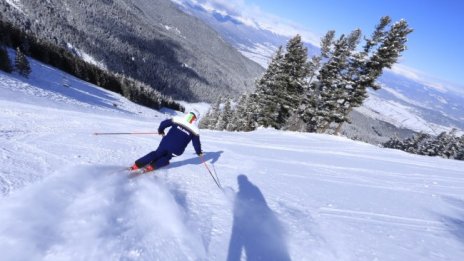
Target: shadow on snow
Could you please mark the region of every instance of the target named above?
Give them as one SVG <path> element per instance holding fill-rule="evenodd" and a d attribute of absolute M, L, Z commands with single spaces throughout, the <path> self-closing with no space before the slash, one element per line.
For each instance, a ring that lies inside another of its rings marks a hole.
<path fill-rule="evenodd" d="M 187 159 L 180 161 L 175 161 L 175 158 L 172 159 L 170 164 L 167 166 L 162 168 L 165 169 L 176 168 L 181 166 L 188 165 L 197 165 L 202 164 L 202 162 L 199 157 L 195 157 L 193 158 Z M 210 163 L 213 164 L 220 158 L 223 151 L 220 151 L 216 152 L 204 152 L 203 157 L 205 161 Z"/>
<path fill-rule="evenodd" d="M 251 261 L 258 260 L 274 260 L 285 261 L 290 259 L 285 240 L 283 228 L 273 211 L 269 208 L 263 195 L 257 186 L 251 183 L 245 175 L 238 175 L 238 180 L 239 190 L 235 197 L 233 226 L 230 240 L 227 260 L 232 261 L 241 260 L 242 251 L 246 253 L 247 260 Z"/>
<path fill-rule="evenodd" d="M 460 217 L 454 217 L 450 216 L 440 215 L 440 219 L 445 225 L 450 233 L 454 235 L 461 243 L 464 243 L 464 200 L 459 199 L 450 197 L 445 197 L 444 200 L 460 211 Z"/>

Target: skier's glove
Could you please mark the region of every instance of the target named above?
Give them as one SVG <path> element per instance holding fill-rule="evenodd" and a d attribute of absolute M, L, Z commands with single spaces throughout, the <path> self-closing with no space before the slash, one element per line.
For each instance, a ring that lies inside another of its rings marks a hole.
<path fill-rule="evenodd" d="M 164 131 L 160 131 L 159 133 L 158 131 L 158 134 L 164 137 L 165 135 Z"/>

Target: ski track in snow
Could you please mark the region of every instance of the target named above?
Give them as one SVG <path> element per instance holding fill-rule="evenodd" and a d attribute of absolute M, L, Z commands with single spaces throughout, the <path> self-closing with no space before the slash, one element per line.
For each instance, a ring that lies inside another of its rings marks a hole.
<path fill-rule="evenodd" d="M 216 186 L 190 145 L 182 156 L 173 158 L 170 165 L 153 173 L 132 178 L 123 170 L 139 157 L 156 148 L 160 136 L 144 135 L 96 136 L 94 132 L 154 131 L 165 115 L 133 104 L 119 96 L 86 84 L 38 63 L 32 63 L 33 73 L 29 80 L 0 72 L 0 190 L 0 251 L 2 260 L 226 260 L 237 260 L 247 254 L 248 260 L 271 259 L 290 260 L 460 260 L 464 258 L 464 162 L 413 155 L 332 136 L 286 132 L 264 129 L 249 133 L 234 133 L 202 130 L 202 143 L 208 165 L 214 166 L 227 193 L 223 194 Z M 50 79 L 70 78 L 71 90 L 49 84 Z M 50 77 L 42 80 L 41 73 Z"/>

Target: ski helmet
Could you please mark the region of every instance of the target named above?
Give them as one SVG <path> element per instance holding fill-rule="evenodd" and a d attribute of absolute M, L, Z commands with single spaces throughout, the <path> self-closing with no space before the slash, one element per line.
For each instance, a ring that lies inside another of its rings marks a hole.
<path fill-rule="evenodd" d="M 186 121 L 191 124 L 193 124 L 198 120 L 200 115 L 198 111 L 195 109 L 193 110 L 191 110 L 186 116 Z"/>

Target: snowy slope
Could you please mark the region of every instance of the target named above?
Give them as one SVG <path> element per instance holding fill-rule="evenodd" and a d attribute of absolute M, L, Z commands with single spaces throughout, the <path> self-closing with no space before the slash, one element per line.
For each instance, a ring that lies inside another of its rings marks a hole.
<path fill-rule="evenodd" d="M 0 73 L 0 190 L 0 251 L 2 260 L 189 260 L 234 260 L 247 253 L 249 260 L 394 260 L 463 260 L 464 253 L 464 162 L 418 156 L 326 135 L 294 133 L 263 129 L 249 133 L 234 133 L 203 130 L 201 137 L 207 161 L 215 166 L 222 184 L 231 193 L 227 196 L 218 189 L 190 146 L 182 156 L 174 158 L 170 166 L 151 174 L 130 179 L 121 169 L 132 164 L 133 160 L 155 148 L 160 136 L 93 136 L 93 132 L 153 131 L 166 115 L 137 106 L 114 94 L 84 83 L 51 68 L 34 63 L 31 80 Z M 70 87 L 61 86 L 62 77 L 67 77 Z"/>

